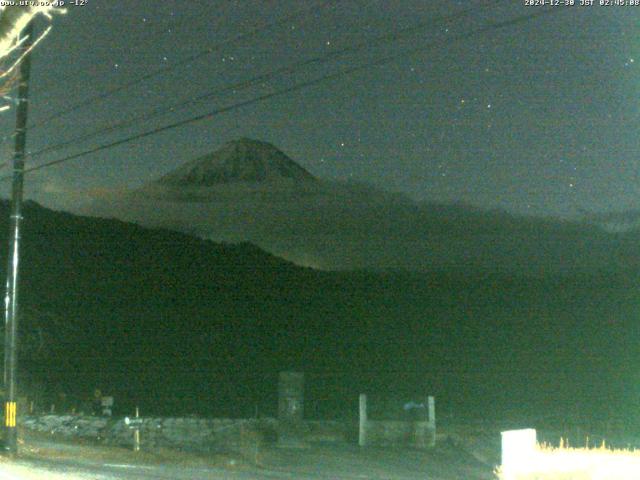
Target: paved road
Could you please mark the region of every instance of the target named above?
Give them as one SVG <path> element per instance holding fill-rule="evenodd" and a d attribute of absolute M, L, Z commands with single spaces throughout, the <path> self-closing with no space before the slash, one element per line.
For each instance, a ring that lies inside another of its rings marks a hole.
<path fill-rule="evenodd" d="M 263 469 L 255 470 L 241 470 L 235 471 L 227 469 L 205 468 L 190 468 L 171 466 L 149 466 L 122 464 L 83 465 L 70 462 L 25 461 L 7 462 L 0 463 L 0 480 L 119 480 L 123 479 L 138 480 L 158 479 L 163 480 L 216 480 L 220 479 L 237 480 L 319 480 L 323 479 L 342 480 L 389 480 L 397 478 L 386 475 L 378 475 L 372 476 L 364 474 L 358 475 L 323 474 L 316 472 L 305 473 L 298 471 L 294 472 L 267 470 Z"/>
<path fill-rule="evenodd" d="M 118 480 L 122 479 L 141 480 L 157 479 L 176 480 L 293 480 L 457 480 L 461 479 L 482 480 L 495 479 L 492 468 L 459 450 L 450 446 L 443 445 L 429 451 L 402 451 L 372 448 L 362 449 L 352 445 L 319 446 L 307 449 L 269 449 L 261 452 L 263 468 L 244 463 L 232 463 L 214 466 L 190 462 L 187 457 L 178 456 L 171 460 L 144 462 L 142 458 L 106 450 L 110 456 L 106 459 L 100 447 L 90 447 L 48 441 L 30 442 L 31 450 L 25 447 L 23 457 L 13 460 L 0 457 L 0 480 Z"/>
<path fill-rule="evenodd" d="M 110 463 L 90 463 L 83 461 L 28 459 L 30 460 L 0 461 L 0 480 L 119 480 L 124 479 L 137 480 L 162 479 L 171 480 L 216 480 L 220 479 L 239 480 L 395 480 L 434 479 L 432 480 L 482 479 L 495 478 L 486 470 L 481 473 L 475 469 L 464 472 L 460 471 L 454 473 L 445 469 L 417 472 L 398 471 L 395 475 L 392 469 L 385 468 L 380 471 L 373 465 L 366 465 L 370 468 L 361 468 L 357 465 L 345 465 L 344 469 L 338 468 L 329 461 L 325 466 L 321 463 L 305 468 L 279 469 L 239 468 L 189 467 L 170 465 L 141 465 Z"/>
<path fill-rule="evenodd" d="M 97 464 L 89 465 L 84 463 L 35 460 L 19 460 L 0 462 L 0 480 L 118 480 L 122 479 L 141 480 L 155 479 L 188 480 L 216 480 L 220 479 L 239 480 L 265 480 L 298 478 L 303 479 L 317 479 L 317 476 L 312 477 L 284 472 L 228 470 L 228 469 L 182 467 L 165 465 L 153 466 L 122 464 Z"/>

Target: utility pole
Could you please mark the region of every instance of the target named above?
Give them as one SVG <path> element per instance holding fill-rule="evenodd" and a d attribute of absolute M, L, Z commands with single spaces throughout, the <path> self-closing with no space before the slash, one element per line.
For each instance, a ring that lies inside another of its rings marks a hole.
<path fill-rule="evenodd" d="M 5 428 L 5 448 L 9 454 L 13 455 L 17 454 L 17 431 L 16 427 L 17 409 L 16 403 L 17 395 L 16 374 L 17 368 L 18 298 L 18 286 L 20 231 L 22 216 L 22 209 L 24 174 L 24 163 L 28 106 L 29 81 L 31 66 L 31 50 L 33 43 L 34 28 L 31 20 L 24 32 L 26 39 L 22 48 L 22 53 L 27 52 L 20 65 L 16 120 L 11 206 L 9 247 L 5 303 L 5 331 L 4 376 L 5 400 L 4 408 Z"/>

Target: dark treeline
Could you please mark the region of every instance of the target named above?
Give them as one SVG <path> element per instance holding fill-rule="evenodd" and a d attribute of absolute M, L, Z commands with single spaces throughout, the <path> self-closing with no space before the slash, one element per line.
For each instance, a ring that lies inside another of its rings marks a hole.
<path fill-rule="evenodd" d="M 307 416 L 329 418 L 355 416 L 358 392 L 401 401 L 434 393 L 441 418 L 533 418 L 561 414 L 618 415 L 638 411 L 638 386 L 640 303 L 636 271 L 604 271 L 562 276 L 522 276 L 474 271 L 417 273 L 323 272 L 297 267 L 248 244 L 219 244 L 164 230 L 150 230 L 117 221 L 77 217 L 28 204 L 25 213 L 21 292 L 22 318 L 20 367 L 34 394 L 50 399 L 62 392 L 79 402 L 97 388 L 116 397 L 116 412 L 127 412 L 137 404 L 148 414 L 192 414 L 242 416 L 276 413 L 277 371 L 298 368 L 307 374 Z M 8 209 L 4 202 L 0 209 L 0 231 L 6 232 Z M 6 248 L 0 250 L 0 267 L 6 266 Z"/>

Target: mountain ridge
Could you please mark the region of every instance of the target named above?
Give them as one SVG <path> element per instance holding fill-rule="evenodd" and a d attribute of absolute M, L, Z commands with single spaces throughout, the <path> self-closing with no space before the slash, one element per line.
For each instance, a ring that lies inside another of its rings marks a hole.
<path fill-rule="evenodd" d="M 285 154 L 270 143 L 251 139 L 245 137 L 225 143 L 219 150 L 185 163 L 174 170 L 164 175 L 152 184 L 174 187 L 210 187 L 235 183 L 245 183 L 254 184 L 288 182 L 293 184 L 300 183 L 313 183 L 317 181 L 315 177 Z"/>
<path fill-rule="evenodd" d="M 640 265 L 640 243 L 635 241 L 633 232 L 612 234 L 592 224 L 516 216 L 500 211 L 489 211 L 457 205 L 418 203 L 405 196 L 357 184 L 349 184 L 313 177 L 313 181 L 306 181 L 307 173 L 303 173 L 300 181 L 265 175 L 262 181 L 245 181 L 254 178 L 255 171 L 246 177 L 240 168 L 233 180 L 209 184 L 203 180 L 208 174 L 192 175 L 195 167 L 210 168 L 210 155 L 188 162 L 166 175 L 120 197 L 101 197 L 80 213 L 96 216 L 114 217 L 152 227 L 168 228 L 213 240 L 233 243 L 248 241 L 275 255 L 303 266 L 331 270 L 371 269 L 376 270 L 417 270 L 450 269 L 488 271 L 508 271 L 514 274 L 562 272 L 617 269 L 627 265 Z M 216 152 L 227 151 L 223 156 L 213 154 L 214 180 L 222 174 L 215 169 L 229 157 L 232 164 L 253 162 L 246 158 L 252 150 L 237 147 L 244 144 L 284 155 L 271 144 L 245 139 L 230 142 Z M 286 156 L 287 165 L 298 165 Z"/>

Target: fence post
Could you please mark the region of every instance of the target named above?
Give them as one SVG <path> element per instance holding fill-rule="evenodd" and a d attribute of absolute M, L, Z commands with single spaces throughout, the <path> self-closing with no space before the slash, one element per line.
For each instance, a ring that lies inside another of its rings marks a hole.
<path fill-rule="evenodd" d="M 304 373 L 300 372 L 287 371 L 279 372 L 278 391 L 278 445 L 282 447 L 294 447 L 298 448 L 303 446 L 303 434 L 304 426 L 303 422 L 304 402 Z"/>
<path fill-rule="evenodd" d="M 366 394 L 360 394 L 359 397 L 359 446 L 363 447 L 366 446 L 366 438 L 367 416 L 367 398 Z"/>
<path fill-rule="evenodd" d="M 139 453 L 140 449 L 140 431 L 139 424 L 134 430 L 134 451 Z M 136 406 L 135 411 L 135 418 L 139 420 L 139 408 L 140 407 Z"/>
<path fill-rule="evenodd" d="M 427 396 L 427 418 L 429 435 L 428 446 L 431 447 L 435 447 L 436 441 L 436 421 L 435 400 L 434 396 Z"/>

